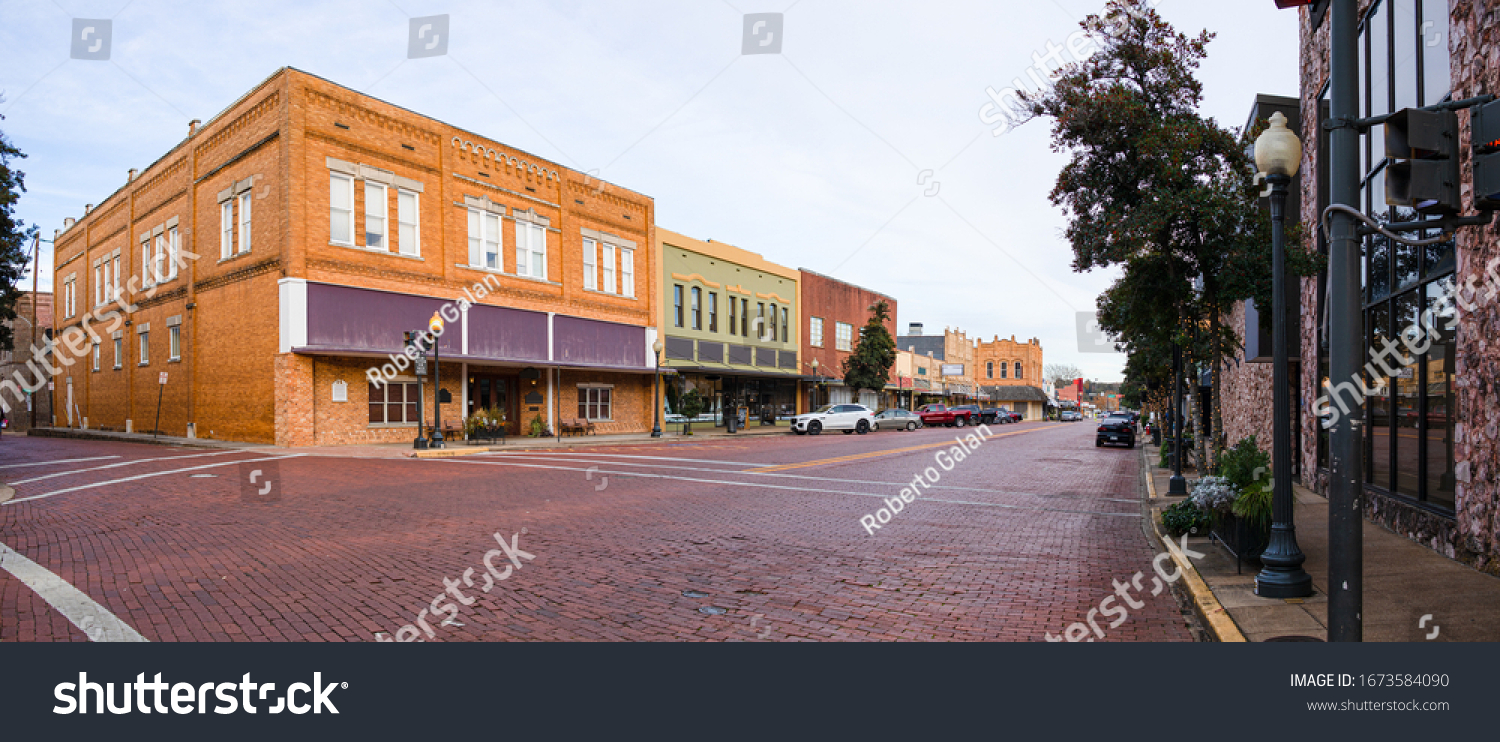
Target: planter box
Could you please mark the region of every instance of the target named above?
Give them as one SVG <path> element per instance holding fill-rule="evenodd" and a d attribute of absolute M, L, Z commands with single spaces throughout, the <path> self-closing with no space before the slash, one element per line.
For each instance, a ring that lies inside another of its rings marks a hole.
<path fill-rule="evenodd" d="M 1220 516 L 1210 534 L 1225 546 L 1236 558 L 1238 567 L 1240 562 L 1247 559 L 1258 559 L 1268 545 L 1269 532 L 1254 528 L 1245 520 L 1231 513 Z"/>

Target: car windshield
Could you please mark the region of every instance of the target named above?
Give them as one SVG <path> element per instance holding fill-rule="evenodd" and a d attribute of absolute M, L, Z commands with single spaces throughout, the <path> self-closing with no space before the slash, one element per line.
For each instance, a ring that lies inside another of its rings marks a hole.
<path fill-rule="evenodd" d="M 813 414 L 828 414 L 834 409 L 834 405 L 825 405 L 815 410 Z"/>

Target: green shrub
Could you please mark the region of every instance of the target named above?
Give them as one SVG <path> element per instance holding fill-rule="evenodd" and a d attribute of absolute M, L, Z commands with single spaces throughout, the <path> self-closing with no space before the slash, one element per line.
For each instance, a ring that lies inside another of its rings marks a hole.
<path fill-rule="evenodd" d="M 1245 520 L 1253 527 L 1263 532 L 1268 531 L 1272 520 L 1272 472 L 1270 455 L 1258 448 L 1255 436 L 1251 435 L 1241 440 L 1221 456 L 1219 466 L 1221 475 L 1235 485 L 1240 492 L 1231 509 L 1235 515 Z"/>
<path fill-rule="evenodd" d="M 1208 514 L 1201 511 L 1189 500 L 1183 500 L 1169 507 L 1162 512 L 1161 519 L 1162 525 L 1169 535 L 1173 537 L 1179 537 L 1185 534 L 1196 535 L 1206 532 L 1210 526 L 1210 519 Z"/>

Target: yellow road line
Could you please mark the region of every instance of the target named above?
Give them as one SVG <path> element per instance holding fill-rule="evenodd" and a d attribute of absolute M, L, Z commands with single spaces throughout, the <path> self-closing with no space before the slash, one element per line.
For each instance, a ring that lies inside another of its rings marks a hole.
<path fill-rule="evenodd" d="M 951 441 L 894 449 L 889 449 L 818 460 L 773 466 L 747 470 L 753 473 L 764 473 L 811 467 L 844 463 L 866 459 L 915 451 L 956 445 L 955 441 Z M 982 438 L 983 441 L 1035 432 L 1046 428 L 1038 428 L 999 434 L 993 434 Z"/>

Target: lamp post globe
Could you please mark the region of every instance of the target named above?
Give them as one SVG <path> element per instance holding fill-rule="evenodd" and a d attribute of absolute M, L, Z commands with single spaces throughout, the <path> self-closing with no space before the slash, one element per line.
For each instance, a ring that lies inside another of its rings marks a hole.
<path fill-rule="evenodd" d="M 1285 272 L 1285 214 L 1289 183 L 1300 167 L 1302 145 L 1297 136 L 1286 127 L 1286 116 L 1277 111 L 1271 116 L 1269 128 L 1255 141 L 1255 162 L 1270 184 L 1270 214 L 1272 223 L 1273 273 L 1273 366 L 1272 525 L 1268 545 L 1261 557 L 1263 568 L 1256 578 L 1256 595 L 1267 598 L 1301 598 L 1312 595 L 1311 579 L 1302 566 L 1306 558 L 1296 542 L 1291 464 L 1293 454 L 1289 362 L 1288 356 L 1287 283 Z"/>
<path fill-rule="evenodd" d="M 658 339 L 653 342 L 652 348 L 654 352 L 655 364 L 654 401 L 653 407 L 654 417 L 654 424 L 650 435 L 654 438 L 662 438 L 661 419 L 661 406 L 660 401 L 661 385 L 660 362 L 664 344 Z"/>

